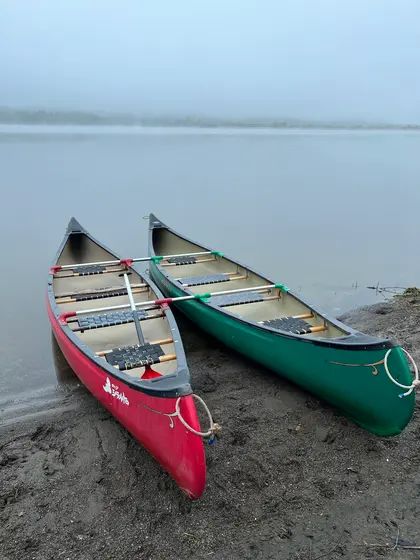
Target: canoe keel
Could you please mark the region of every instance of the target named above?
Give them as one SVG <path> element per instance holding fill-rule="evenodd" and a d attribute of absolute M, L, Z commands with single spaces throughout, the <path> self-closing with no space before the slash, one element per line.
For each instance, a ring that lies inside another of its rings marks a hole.
<path fill-rule="evenodd" d="M 172 477 L 183 492 L 191 499 L 198 499 L 204 491 L 206 480 L 206 466 L 204 448 L 202 438 L 194 434 L 183 425 L 176 413 L 177 398 L 166 398 L 154 397 L 133 389 L 120 380 L 112 377 L 80 351 L 65 334 L 53 313 L 47 297 L 47 309 L 53 332 L 59 346 L 68 363 L 81 381 L 101 403 L 148 451 Z M 183 419 L 190 427 L 199 432 L 200 426 L 192 394 L 180 398 L 179 406 Z M 155 377 L 157 373 L 150 368 L 147 377 Z"/>

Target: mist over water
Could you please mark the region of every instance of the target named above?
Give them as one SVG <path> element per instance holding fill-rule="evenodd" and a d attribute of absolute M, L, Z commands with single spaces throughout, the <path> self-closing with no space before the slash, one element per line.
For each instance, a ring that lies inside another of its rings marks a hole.
<path fill-rule="evenodd" d="M 107 0 L 100 2 L 38 0 L 34 2 L 3 0 L 0 4 L 0 106 L 77 110 L 131 112 L 147 115 L 193 115 L 226 118 L 294 118 L 310 120 L 404 123 L 420 123 L 420 68 L 418 62 L 420 47 L 420 3 L 416 0 L 356 0 L 339 2 L 332 0 L 282 2 L 269 0 L 198 3 L 192 0 L 146 2 L 141 0 L 125 0 L 117 5 Z"/>

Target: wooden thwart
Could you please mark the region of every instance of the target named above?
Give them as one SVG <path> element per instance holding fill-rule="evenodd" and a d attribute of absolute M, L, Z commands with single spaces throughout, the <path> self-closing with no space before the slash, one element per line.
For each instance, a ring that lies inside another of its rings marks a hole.
<path fill-rule="evenodd" d="M 313 326 L 315 327 L 311 327 L 308 333 L 304 333 L 306 334 L 310 334 L 315 332 L 319 332 L 327 330 L 329 328 L 326 326 Z"/>

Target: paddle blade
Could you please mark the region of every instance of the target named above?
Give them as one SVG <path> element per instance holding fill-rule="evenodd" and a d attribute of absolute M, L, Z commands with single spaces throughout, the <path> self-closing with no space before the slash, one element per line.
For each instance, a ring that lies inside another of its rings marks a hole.
<path fill-rule="evenodd" d="M 158 372 L 154 370 L 148 365 L 145 368 L 145 373 L 142 375 L 142 379 L 151 379 L 159 377 L 160 377 L 163 375 Z"/>

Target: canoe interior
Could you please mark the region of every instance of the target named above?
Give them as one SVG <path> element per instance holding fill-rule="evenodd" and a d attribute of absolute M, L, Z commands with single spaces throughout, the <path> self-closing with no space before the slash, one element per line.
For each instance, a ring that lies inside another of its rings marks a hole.
<path fill-rule="evenodd" d="M 283 292 L 277 288 L 263 292 L 264 301 L 237 305 L 232 305 L 219 308 L 229 312 L 243 319 L 262 324 L 265 321 L 303 315 L 312 315 L 304 320 L 312 327 L 326 327 L 326 329 L 298 336 L 305 338 L 334 338 L 346 336 L 352 333 L 339 327 L 300 300 L 292 294 Z M 272 283 L 266 278 L 226 258 L 213 255 L 204 255 L 196 257 L 197 263 L 172 266 L 165 261 L 160 261 L 166 272 L 182 288 L 179 278 L 200 277 L 218 274 L 227 274 L 232 280 L 221 282 L 186 287 L 187 291 L 193 293 L 214 292 L 259 286 Z M 162 255 L 181 254 L 207 251 L 208 249 L 184 239 L 166 228 L 154 228 L 152 235 L 153 246 L 156 255 Z"/>
<path fill-rule="evenodd" d="M 73 274 L 71 269 L 65 269 L 56 273 L 53 282 L 53 291 L 60 313 L 90 309 L 102 308 L 116 305 L 129 304 L 128 294 L 76 302 L 71 300 L 83 292 L 105 290 L 109 288 L 125 288 L 125 282 L 122 274 L 126 268 L 121 265 L 106 265 L 107 273 L 82 276 L 65 277 Z M 82 343 L 87 346 L 95 353 L 138 344 L 138 338 L 134 322 L 130 323 L 104 327 L 75 333 Z M 117 260 L 116 256 L 106 251 L 83 233 L 71 234 L 58 259 L 57 265 L 80 264 L 98 261 Z M 162 315 L 158 308 L 147 312 L 148 319 L 140 321 L 141 328 L 146 342 L 153 342 L 173 340 L 173 334 L 166 317 Z M 135 302 L 152 301 L 158 298 L 150 287 L 137 272 L 131 269 L 129 277 L 133 292 L 133 298 Z M 177 371 L 178 363 L 176 359 L 152 365 L 152 369 L 163 375 L 173 374 Z M 124 370 L 126 374 L 135 378 L 141 378 L 145 371 L 144 367 Z M 165 342 L 161 347 L 166 355 L 175 355 L 175 344 Z M 74 330 L 79 326 L 76 318 L 70 318 L 67 325 Z M 90 315 L 98 315 L 102 313 L 98 312 Z M 143 285 L 136 289 L 135 285 Z"/>

